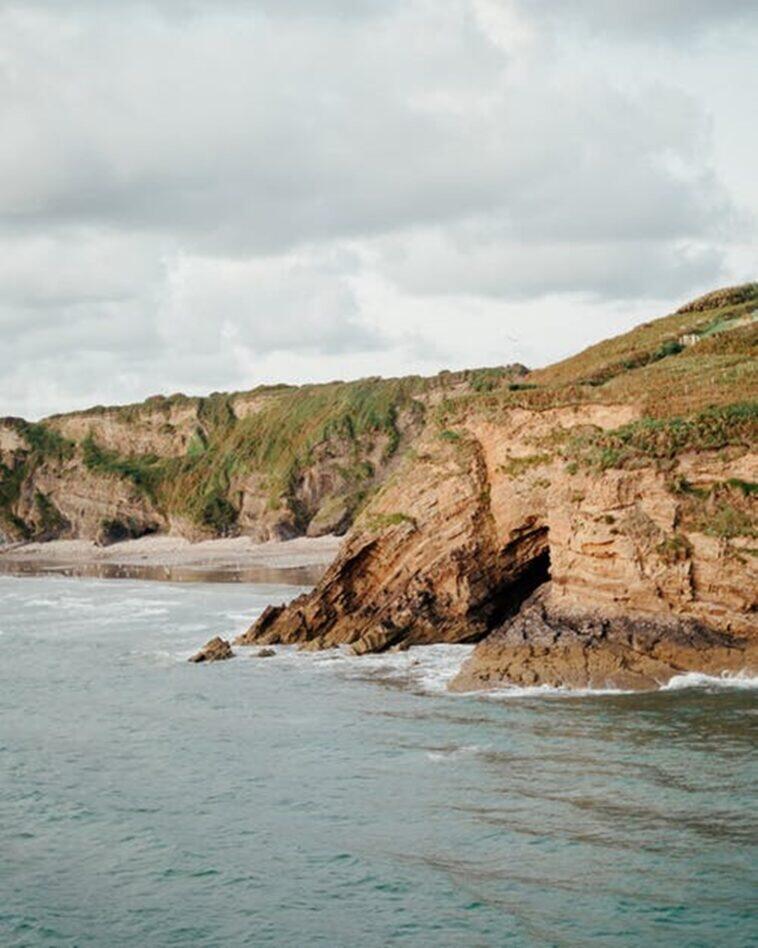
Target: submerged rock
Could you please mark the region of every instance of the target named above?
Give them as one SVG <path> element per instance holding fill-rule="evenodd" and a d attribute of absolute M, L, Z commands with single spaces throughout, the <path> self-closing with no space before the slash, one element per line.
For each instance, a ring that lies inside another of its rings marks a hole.
<path fill-rule="evenodd" d="M 213 662 L 227 660 L 234 657 L 234 653 L 228 641 L 216 636 L 204 645 L 202 649 L 190 658 L 189 662 L 196 663 Z"/>
<path fill-rule="evenodd" d="M 271 648 L 263 648 L 255 653 L 254 657 L 261 658 L 266 658 L 275 656 L 277 654 L 275 649 Z"/>

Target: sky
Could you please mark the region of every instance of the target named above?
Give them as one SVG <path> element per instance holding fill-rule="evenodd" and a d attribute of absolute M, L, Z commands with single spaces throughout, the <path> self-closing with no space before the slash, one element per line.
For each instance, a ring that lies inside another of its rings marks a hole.
<path fill-rule="evenodd" d="M 758 4 L 753 0 L 208 0 L 0 0 L 0 413 L 33 418 L 97 404 L 129 403 L 159 393 L 244 390 L 260 384 L 422 373 L 519 361 L 536 368 L 660 314 L 713 287 L 758 278 L 758 122 Z"/>

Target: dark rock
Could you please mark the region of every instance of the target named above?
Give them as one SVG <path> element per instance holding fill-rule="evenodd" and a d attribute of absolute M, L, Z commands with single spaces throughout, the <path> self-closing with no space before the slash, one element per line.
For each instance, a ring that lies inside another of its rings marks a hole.
<path fill-rule="evenodd" d="M 725 672 L 736 673 L 755 666 L 755 645 L 747 640 L 714 631 L 695 620 L 672 616 L 616 615 L 564 613 L 550 604 L 550 586 L 542 587 L 526 601 L 520 611 L 479 644 L 450 686 L 454 692 L 501 687 L 505 685 L 580 688 L 615 688 L 627 690 L 645 690 L 659 688 L 677 674 L 694 671 L 715 675 Z"/>
<path fill-rule="evenodd" d="M 188 660 L 193 663 L 213 662 L 227 660 L 234 657 L 234 653 L 228 641 L 216 636 L 204 645 L 202 649 Z"/>

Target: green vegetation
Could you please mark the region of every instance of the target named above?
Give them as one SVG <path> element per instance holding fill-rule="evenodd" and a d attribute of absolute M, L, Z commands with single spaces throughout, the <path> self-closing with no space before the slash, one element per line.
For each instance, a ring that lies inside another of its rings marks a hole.
<path fill-rule="evenodd" d="M 156 500 L 157 490 L 167 468 L 166 461 L 153 455 L 121 457 L 118 453 L 99 447 L 90 433 L 81 443 L 82 457 L 87 469 L 97 473 L 125 478 L 129 480 L 152 501 Z"/>
<path fill-rule="evenodd" d="M 650 361 L 657 361 L 680 353 L 684 350 L 684 346 L 676 340 L 667 340 L 650 356 Z"/>
<path fill-rule="evenodd" d="M 712 509 L 706 510 L 692 525 L 709 535 L 724 539 L 732 539 L 738 537 L 758 537 L 754 520 L 747 512 L 724 502 L 714 504 Z"/>
<path fill-rule="evenodd" d="M 753 537 L 757 536 L 756 511 L 753 496 L 758 488 L 757 484 L 733 478 L 723 482 L 717 482 L 698 488 L 681 481 L 677 484 L 678 493 L 682 499 L 681 512 L 682 522 L 693 530 L 723 539 L 732 539 L 738 537 Z"/>
<path fill-rule="evenodd" d="M 415 518 L 403 513 L 397 512 L 387 514 L 374 514 L 367 518 L 365 522 L 368 528 L 375 531 L 380 531 L 404 524 L 409 524 L 415 528 L 417 524 Z"/>
<path fill-rule="evenodd" d="M 232 405 L 232 398 L 226 393 L 214 393 L 209 396 L 199 399 L 197 415 L 206 430 L 224 430 L 232 427 L 237 420 Z"/>
<path fill-rule="evenodd" d="M 32 453 L 41 458 L 51 457 L 62 460 L 72 457 L 75 448 L 74 443 L 64 438 L 58 433 L 42 424 L 20 421 L 17 429 L 29 445 Z"/>
<path fill-rule="evenodd" d="M 758 402 L 745 402 L 719 408 L 709 408 L 690 418 L 644 419 L 611 431 L 596 430 L 574 437 L 568 444 L 567 453 L 575 461 L 600 470 L 629 467 L 640 461 L 660 461 L 673 458 L 685 451 L 715 450 L 735 445 L 747 448 L 758 440 Z"/>
<path fill-rule="evenodd" d="M 520 476 L 529 469 L 550 463 L 552 459 L 550 455 L 544 454 L 537 454 L 521 457 L 512 457 L 504 464 L 499 468 L 506 476 L 514 478 Z"/>
<path fill-rule="evenodd" d="M 22 487 L 28 473 L 28 465 L 24 462 L 17 462 L 12 465 L 0 464 L 0 523 L 13 537 L 25 539 L 29 536 L 30 531 L 26 523 L 13 512 L 13 508 L 19 499 Z"/>
<path fill-rule="evenodd" d="M 746 498 L 758 493 L 758 483 L 746 481 L 735 478 L 731 478 L 725 483 L 730 487 L 738 489 Z"/>
<path fill-rule="evenodd" d="M 335 383 L 280 390 L 258 412 L 233 422 L 222 401 L 215 404 L 213 414 L 207 412 L 204 449 L 196 443 L 182 462 L 170 468 L 171 482 L 165 484 L 161 494 L 167 508 L 187 513 L 196 521 L 214 529 L 227 530 L 232 526 L 234 508 L 227 494 L 233 479 L 257 474 L 264 482 L 273 508 L 286 502 L 298 516 L 302 514 L 295 497 L 302 472 L 318 458 L 347 458 L 334 464 L 349 488 L 358 489 L 375 475 L 367 456 L 380 438 L 381 452 L 386 460 L 396 452 L 401 440 L 399 416 L 406 412 L 406 425 L 423 418 L 423 407 L 413 397 L 422 390 L 426 381 L 416 378 L 388 380 L 368 379 L 353 383 Z"/>
<path fill-rule="evenodd" d="M 14 509 L 20 498 L 23 485 L 45 461 L 64 461 L 73 456 L 75 445 L 44 424 L 26 422 L 20 418 L 6 421 L 28 445 L 28 450 L 8 464 L 0 463 L 0 521 L 13 537 L 27 540 L 35 533 L 35 529 L 15 513 Z M 34 497 L 38 523 L 36 531 L 47 534 L 58 532 L 65 525 L 65 521 L 44 494 L 37 492 Z"/>
<path fill-rule="evenodd" d="M 187 446 L 187 457 L 194 461 L 201 456 L 205 451 L 207 447 L 207 443 L 204 434 L 199 430 L 194 433 Z"/>
<path fill-rule="evenodd" d="M 317 460 L 327 463 L 334 457 L 334 469 L 343 481 L 347 505 L 355 510 L 365 498 L 376 470 L 367 455 L 378 449 L 385 461 L 395 454 L 401 441 L 401 414 L 403 429 L 422 424 L 425 408 L 416 398 L 432 381 L 413 377 L 404 379 L 367 379 L 352 383 L 334 383 L 296 388 L 285 386 L 266 391 L 266 400 L 260 409 L 240 419 L 235 415 L 232 396 L 218 393 L 197 401 L 198 427 L 192 435 L 184 457 L 159 458 L 154 455 L 123 456 L 99 446 L 91 434 L 80 444 L 84 465 L 93 472 L 127 479 L 163 512 L 180 514 L 212 532 L 225 535 L 234 529 L 239 512 L 230 493 L 235 479 L 255 477 L 268 493 L 272 510 L 286 503 L 304 525 L 311 513 L 303 509 L 296 495 L 302 473 Z M 163 408 L 163 400 L 151 399 Z"/>
<path fill-rule="evenodd" d="M 35 532 L 40 538 L 57 537 L 69 524 L 47 495 L 36 490 L 34 498 L 35 508 L 37 516 L 37 528 Z"/>
<path fill-rule="evenodd" d="M 469 385 L 472 390 L 479 393 L 492 391 L 498 387 L 507 374 L 506 369 L 500 367 L 498 368 L 486 368 L 471 371 L 469 375 Z"/>
<path fill-rule="evenodd" d="M 208 494 L 204 497 L 201 509 L 201 522 L 215 533 L 223 536 L 231 532 L 237 519 L 237 511 L 227 498 L 219 491 Z"/>
<path fill-rule="evenodd" d="M 27 473 L 27 468 L 25 462 L 18 462 L 13 465 L 0 464 L 0 508 L 4 508 L 9 507 L 17 501 L 20 495 L 22 485 Z"/>
<path fill-rule="evenodd" d="M 665 539 L 658 545 L 657 550 L 658 554 L 667 564 L 672 565 L 676 563 L 685 561 L 692 556 L 692 545 L 686 537 L 680 534 L 673 534 Z"/>

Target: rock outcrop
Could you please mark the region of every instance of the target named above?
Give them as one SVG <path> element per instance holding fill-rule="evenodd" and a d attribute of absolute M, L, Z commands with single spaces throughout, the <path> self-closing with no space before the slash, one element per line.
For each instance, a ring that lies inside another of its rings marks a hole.
<path fill-rule="evenodd" d="M 287 606 L 271 608 L 237 641 L 246 644 L 296 643 L 309 650 L 349 644 L 357 655 L 437 642 L 480 642 L 455 687 L 495 687 L 507 682 L 652 688 L 680 671 L 755 672 L 758 598 L 756 501 L 758 404 L 737 400 L 756 393 L 756 327 L 742 320 L 744 308 L 726 312 L 694 309 L 641 328 L 564 364 L 535 374 L 504 392 L 445 404 L 429 421 L 402 463 L 355 522 L 338 557 L 317 588 Z M 690 349 L 666 344 L 686 330 L 712 334 Z"/>
<path fill-rule="evenodd" d="M 654 617 L 643 614 L 623 614 L 612 617 L 603 612 L 573 614 L 560 611 L 551 595 L 551 584 L 546 584 L 523 605 L 519 613 L 481 643 L 450 685 L 452 691 L 469 691 L 502 687 L 506 685 L 604 689 L 645 690 L 662 686 L 674 676 L 694 671 L 713 675 L 736 674 L 758 667 L 758 641 L 755 637 L 739 636 L 716 632 L 696 620 L 668 616 Z"/>
<path fill-rule="evenodd" d="M 209 663 L 228 660 L 234 657 L 234 653 L 229 642 L 218 636 L 210 640 L 194 655 L 187 660 L 192 663 Z"/>

